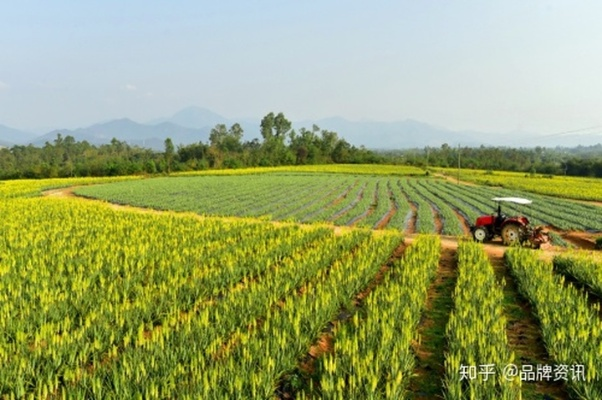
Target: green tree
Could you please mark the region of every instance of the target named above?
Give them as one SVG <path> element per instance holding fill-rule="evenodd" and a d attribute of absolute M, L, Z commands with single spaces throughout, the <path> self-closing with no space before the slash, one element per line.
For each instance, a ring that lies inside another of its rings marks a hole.
<path fill-rule="evenodd" d="M 165 139 L 164 144 L 164 155 L 166 172 L 170 174 L 172 169 L 175 151 L 175 149 L 171 137 L 170 139 L 169 137 Z"/>
<path fill-rule="evenodd" d="M 293 124 L 286 118 L 282 112 L 278 113 L 276 117 L 272 111 L 262 119 L 260 126 L 263 139 L 262 148 L 262 155 L 260 161 L 260 165 L 282 165 L 294 163 L 295 157 L 289 148 L 285 144 L 285 140 Z"/>

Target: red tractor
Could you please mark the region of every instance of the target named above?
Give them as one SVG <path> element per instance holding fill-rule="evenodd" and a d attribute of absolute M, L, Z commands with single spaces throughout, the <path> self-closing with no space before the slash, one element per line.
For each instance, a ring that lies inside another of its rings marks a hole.
<path fill-rule="evenodd" d="M 543 231 L 543 227 L 531 227 L 527 218 L 523 216 L 517 216 L 509 217 L 502 213 L 501 206 L 501 202 L 509 202 L 517 204 L 532 204 L 531 200 L 520 198 L 508 197 L 506 198 L 493 198 L 498 204 L 497 211 L 497 215 L 485 215 L 477 218 L 475 226 L 471 226 L 471 230 L 474 240 L 478 242 L 484 242 L 489 241 L 498 236 L 502 237 L 502 241 L 505 245 L 522 244 L 529 244 L 535 248 L 539 248 L 543 243 L 547 243 L 549 239 L 547 232 Z"/>

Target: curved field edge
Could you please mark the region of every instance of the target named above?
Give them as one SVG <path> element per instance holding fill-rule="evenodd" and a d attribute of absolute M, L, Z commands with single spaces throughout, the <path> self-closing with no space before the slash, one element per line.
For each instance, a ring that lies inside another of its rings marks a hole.
<path fill-rule="evenodd" d="M 422 168 L 409 166 L 359 164 L 332 164 L 328 165 L 287 166 L 277 167 L 262 167 L 235 169 L 192 171 L 173 173 L 169 176 L 217 176 L 250 175 L 280 172 L 307 173 L 327 173 L 373 175 L 404 176 L 420 176 L 426 174 Z M 38 179 L 0 180 L 0 198 L 11 198 L 36 196 L 47 190 L 77 186 L 143 179 L 157 177 L 145 175 L 130 175 L 126 176 L 100 177 L 81 177 Z"/>
<path fill-rule="evenodd" d="M 508 214 L 524 214 L 535 224 L 542 224 L 565 230 L 580 230 L 595 231 L 602 230 L 602 219 L 594 206 L 548 196 L 532 195 L 526 192 L 480 186 L 456 185 L 439 179 L 377 175 L 354 175 L 323 173 L 295 173 L 289 172 L 242 175 L 219 175 L 157 178 L 134 182 L 127 182 L 76 188 L 74 192 L 81 196 L 100 199 L 114 203 L 162 210 L 189 211 L 204 215 L 250 217 L 281 221 L 312 223 L 329 222 L 335 225 L 355 224 L 364 226 L 411 231 L 399 219 L 415 218 L 419 232 L 428 233 L 443 231 L 448 234 L 465 234 L 463 227 L 472 224 L 477 215 L 494 213 L 495 207 L 492 197 L 514 195 L 534 198 L 532 206 L 503 205 Z M 375 224 L 384 214 L 387 218 L 385 223 Z M 433 227 L 434 211 L 439 226 Z"/>
<path fill-rule="evenodd" d="M 17 198 L 39 196 L 42 192 L 56 189 L 65 188 L 69 187 L 111 183 L 115 182 L 139 180 L 144 178 L 144 176 L 118 176 L 116 177 L 88 177 L 41 179 L 39 180 L 30 179 L 16 180 L 0 181 L 0 199 Z"/>

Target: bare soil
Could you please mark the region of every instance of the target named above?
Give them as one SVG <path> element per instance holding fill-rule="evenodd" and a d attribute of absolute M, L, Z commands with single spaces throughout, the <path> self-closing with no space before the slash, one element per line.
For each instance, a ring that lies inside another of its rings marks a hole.
<path fill-rule="evenodd" d="M 392 198 L 392 194 L 389 190 L 389 197 L 390 207 L 389 211 L 385 217 L 375 226 L 375 229 L 384 229 L 389 223 L 392 217 L 396 214 L 397 210 L 395 203 Z"/>
<path fill-rule="evenodd" d="M 357 185 L 359 181 L 356 180 L 350 187 L 346 188 L 344 192 L 335 199 L 329 204 L 325 208 L 329 208 L 337 205 L 341 203 L 348 195 Z"/>
<path fill-rule="evenodd" d="M 470 233 L 470 225 L 469 221 L 466 220 L 463 215 L 454 208 L 452 208 L 453 211 L 460 222 L 463 231 L 465 235 L 471 234 Z"/>
<path fill-rule="evenodd" d="M 595 241 L 592 237 L 592 235 L 586 232 L 570 231 L 568 232 L 561 232 L 560 235 L 563 239 L 579 248 L 589 250 L 595 250 Z"/>
<path fill-rule="evenodd" d="M 413 343 L 412 347 L 416 358 L 416 366 L 409 387 L 409 397 L 415 399 L 443 399 L 443 383 L 442 378 L 445 374 L 444 367 L 445 351 L 446 347 L 445 330 L 453 304 L 452 295 L 457 276 L 456 252 L 457 242 L 450 240 L 443 245 L 435 280 L 431 285 L 427 293 L 426 304 L 422 319 L 417 329 L 421 341 Z"/>
<path fill-rule="evenodd" d="M 431 210 L 433 214 L 434 218 L 435 231 L 437 234 L 441 234 L 443 229 L 443 224 L 442 219 L 440 214 L 435 208 L 431 206 Z"/>
<path fill-rule="evenodd" d="M 74 186 L 70 187 L 62 188 L 47 190 L 42 192 L 43 197 L 44 196 L 53 197 L 78 197 L 72 192 L 76 189 L 81 186 Z"/>
<path fill-rule="evenodd" d="M 452 176 L 446 175 L 439 173 L 435 173 L 437 174 L 433 174 L 433 176 L 439 177 L 451 182 L 456 183 L 458 183 L 458 179 L 457 178 Z M 460 180 L 459 183 L 468 186 L 480 186 L 476 184 L 471 182 Z"/>
<path fill-rule="evenodd" d="M 550 365 L 554 364 L 546 351 L 539 324 L 530 303 L 520 295 L 516 282 L 512 276 L 504 260 L 503 251 L 491 251 L 492 247 L 486 250 L 499 282 L 505 281 L 504 292 L 504 308 L 507 325 L 506 329 L 509 345 L 516 355 L 515 364 L 520 365 L 530 365 L 545 364 Z M 566 388 L 559 382 L 536 381 L 532 382 L 524 381 L 522 384 L 523 398 L 532 398 L 561 399 L 567 398 Z"/>

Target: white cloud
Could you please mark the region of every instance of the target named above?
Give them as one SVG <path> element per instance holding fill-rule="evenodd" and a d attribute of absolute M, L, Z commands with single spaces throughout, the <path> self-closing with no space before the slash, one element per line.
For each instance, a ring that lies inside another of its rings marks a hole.
<path fill-rule="evenodd" d="M 9 87 L 10 86 L 6 83 L 2 81 L 0 81 L 0 91 L 7 90 Z"/>
<path fill-rule="evenodd" d="M 134 85 L 132 84 L 126 84 L 124 87 L 125 90 L 130 91 L 136 91 L 137 89 L 138 88 Z"/>

